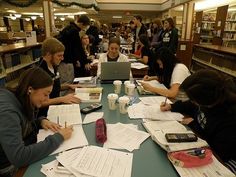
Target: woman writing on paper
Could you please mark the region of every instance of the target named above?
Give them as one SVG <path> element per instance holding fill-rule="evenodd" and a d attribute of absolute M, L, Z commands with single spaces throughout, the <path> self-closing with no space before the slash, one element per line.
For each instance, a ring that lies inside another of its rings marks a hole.
<path fill-rule="evenodd" d="M 52 89 L 53 82 L 50 76 L 43 70 L 37 67 L 26 70 L 21 76 L 16 91 L 10 91 L 6 89 L 0 89 L 0 160 L 0 177 L 12 177 L 16 171 L 17 168 L 30 164 L 47 156 L 59 147 L 63 141 L 70 138 L 73 130 L 72 127 L 62 128 L 57 124 L 51 122 L 43 117 L 37 118 L 37 111 L 41 106 L 43 102 L 47 100 Z M 55 132 L 55 134 L 47 137 L 44 141 L 37 143 L 37 135 L 39 128 L 50 129 Z"/>
<path fill-rule="evenodd" d="M 101 74 L 101 63 L 104 62 L 111 62 L 109 61 L 118 62 L 128 62 L 128 60 L 127 56 L 121 53 L 120 52 L 120 39 L 115 37 L 113 37 L 109 39 L 108 50 L 108 52 L 106 53 L 101 54 L 99 58 L 99 60 L 97 72 L 97 74 L 98 78 Z"/>
<path fill-rule="evenodd" d="M 190 75 L 190 73 L 187 67 L 183 64 L 179 62 L 175 56 L 168 48 L 164 47 L 159 50 L 159 55 L 156 59 L 156 63 L 157 63 L 159 68 L 157 71 L 157 75 L 155 76 L 150 76 L 146 75 L 143 80 L 145 81 L 156 80 L 165 85 L 167 89 L 159 88 L 151 86 L 149 83 L 145 82 L 141 83 L 144 89 L 151 92 L 171 98 L 178 100 L 181 99 L 185 99 L 182 93 L 179 92 L 179 88 L 181 83 Z"/>
<path fill-rule="evenodd" d="M 216 71 L 208 70 L 201 70 L 188 77 L 182 84 L 181 87 L 186 93 L 190 100 L 184 102 L 178 101 L 171 105 L 169 104 L 161 104 L 161 110 L 164 111 L 170 110 L 174 112 L 179 112 L 188 116 L 190 118 L 185 118 L 182 123 L 187 125 L 200 136 L 207 141 L 210 146 L 213 150 L 230 169 L 236 174 L 236 105 L 236 86 L 234 81 L 230 78 L 224 76 Z"/>

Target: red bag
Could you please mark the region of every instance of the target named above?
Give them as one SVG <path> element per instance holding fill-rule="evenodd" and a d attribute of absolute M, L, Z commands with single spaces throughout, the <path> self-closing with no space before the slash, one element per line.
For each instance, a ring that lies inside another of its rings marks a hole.
<path fill-rule="evenodd" d="M 96 123 L 96 133 L 95 131 L 96 135 L 96 139 L 97 143 L 101 143 L 103 144 L 107 139 L 107 132 L 106 123 L 104 119 L 102 118 L 101 118 L 97 120 Z"/>

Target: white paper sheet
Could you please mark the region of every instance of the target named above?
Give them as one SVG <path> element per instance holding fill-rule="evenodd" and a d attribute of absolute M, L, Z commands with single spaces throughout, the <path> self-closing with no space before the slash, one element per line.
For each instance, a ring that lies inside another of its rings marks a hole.
<path fill-rule="evenodd" d="M 91 75 L 90 77 L 82 77 L 74 78 L 74 82 L 87 81 L 93 80 L 92 79 Z"/>
<path fill-rule="evenodd" d="M 54 154 L 70 149 L 78 147 L 80 147 L 88 145 L 88 142 L 82 127 L 82 125 L 74 125 L 73 127 L 73 131 L 72 135 L 70 139 L 64 141 L 52 154 Z M 38 134 L 37 136 L 38 140 L 38 142 L 42 141 L 48 136 L 53 134 L 55 133 L 50 130 L 47 130 L 41 129 Z"/>
<path fill-rule="evenodd" d="M 144 64 L 137 62 L 133 63 L 131 63 L 131 68 L 137 69 L 141 69 L 149 67 L 148 66 Z"/>
<path fill-rule="evenodd" d="M 166 97 L 162 96 L 153 96 L 149 97 L 142 97 L 138 98 L 142 101 L 143 104 L 147 105 L 158 104 L 160 106 L 162 102 L 165 102 Z M 168 99 L 167 99 L 167 103 L 170 103 L 168 104 L 173 103 Z"/>
<path fill-rule="evenodd" d="M 150 135 L 147 133 L 143 131 L 136 130 L 134 129 L 119 123 L 118 123 L 113 126 L 112 131 L 109 132 L 109 141 L 110 141 L 125 149 L 126 149 L 129 151 L 133 151 L 133 150 L 138 148 L 142 142 L 146 140 Z"/>
<path fill-rule="evenodd" d="M 83 122 L 83 124 L 86 124 L 94 122 L 99 119 L 102 118 L 104 113 L 102 112 L 93 112 L 88 114 L 87 114 L 84 119 Z"/>
<path fill-rule="evenodd" d="M 167 151 L 170 152 L 174 151 L 183 150 L 208 146 L 207 142 L 203 140 L 200 138 L 195 142 L 191 142 L 183 143 L 185 142 L 179 143 L 169 143 L 166 141 L 165 134 L 168 133 L 194 133 L 191 131 L 186 129 L 183 125 L 176 121 L 150 121 L 143 123 L 143 124 L 146 129 L 150 134 L 153 140 L 163 148 Z"/>
<path fill-rule="evenodd" d="M 116 124 L 107 124 L 107 140 L 103 145 L 104 148 L 117 149 L 124 149 L 123 147 L 119 145 L 112 141 L 111 142 L 112 138 L 110 136 L 110 131 L 111 133 L 113 129 Z M 133 124 L 122 124 L 126 126 L 127 126 L 136 130 L 138 130 L 138 126 Z M 141 147 L 139 146 L 135 149 L 139 149 Z"/>
<path fill-rule="evenodd" d="M 50 105 L 49 107 L 48 114 L 47 118 L 51 121 L 57 123 L 59 123 L 60 125 L 64 125 L 66 121 L 68 126 L 69 125 L 82 124 L 82 122 L 80 110 L 80 105 L 78 104 L 65 104 L 61 105 Z"/>
<path fill-rule="evenodd" d="M 73 168 L 78 171 L 82 173 L 97 177 L 131 177 L 132 164 L 133 154 L 131 153 L 122 152 L 114 150 L 108 149 L 103 148 L 95 146 L 87 146 L 82 149 L 78 156 L 74 161 L 72 165 Z"/>

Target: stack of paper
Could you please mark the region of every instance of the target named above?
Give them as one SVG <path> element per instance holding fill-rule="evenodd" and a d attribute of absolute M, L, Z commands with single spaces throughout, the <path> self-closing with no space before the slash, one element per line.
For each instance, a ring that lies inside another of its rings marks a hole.
<path fill-rule="evenodd" d="M 131 68 L 137 69 L 141 69 L 149 67 L 148 66 L 144 64 L 137 62 L 133 63 L 131 63 Z"/>
<path fill-rule="evenodd" d="M 53 177 L 57 176 L 62 177 L 90 177 L 94 176 L 111 177 L 131 177 L 132 167 L 133 154 L 131 153 L 122 152 L 103 148 L 95 146 L 88 146 L 81 149 L 76 149 L 69 151 L 63 153 L 56 157 L 58 159 L 46 164 L 42 165 L 41 173 L 42 172 L 49 177 Z M 61 173 L 61 168 L 64 167 L 63 172 L 64 174 Z M 59 161 L 62 166 L 57 166 Z"/>
<path fill-rule="evenodd" d="M 132 119 L 143 119 L 160 120 L 173 120 L 182 121 L 183 117 L 184 117 L 182 114 L 174 112 L 168 111 L 163 112 L 160 110 L 160 106 L 159 104 L 149 105 L 145 105 L 141 102 L 138 103 L 128 107 L 128 114 L 131 120 Z"/>
<path fill-rule="evenodd" d="M 124 124 L 118 123 L 116 124 L 108 124 L 107 127 L 107 140 L 104 144 L 104 147 L 109 148 L 121 149 L 125 149 L 131 152 L 132 151 L 135 149 L 139 149 L 140 146 L 142 142 L 144 142 L 150 135 L 147 133 L 146 132 L 137 130 L 137 128 L 135 128 L 132 126 Z"/>
<path fill-rule="evenodd" d="M 61 105 L 50 105 L 49 108 L 47 118 L 51 121 L 57 123 L 61 125 L 64 125 L 66 121 L 67 123 L 67 125 L 82 124 L 82 122 L 80 110 L 80 105 L 78 104 L 63 104 Z"/>
<path fill-rule="evenodd" d="M 95 88 L 76 88 L 75 91 L 76 97 L 80 98 L 81 100 L 81 102 L 99 102 L 101 101 L 102 93 L 103 88 L 102 87 L 99 87 Z"/>
<path fill-rule="evenodd" d="M 167 89 L 164 84 L 160 84 L 157 80 L 146 81 L 140 80 L 136 80 L 136 81 L 138 85 L 137 87 L 139 94 L 143 95 L 147 95 L 152 94 L 152 95 L 156 93 L 151 92 L 146 90 L 142 87 L 141 82 L 147 83 L 151 85 L 151 86 L 156 88 Z"/>
<path fill-rule="evenodd" d="M 73 83 L 79 83 L 81 87 L 96 87 L 96 79 L 98 78 L 94 77 L 77 77 L 79 78 L 75 78 L 73 81 Z"/>
<path fill-rule="evenodd" d="M 208 146 L 207 142 L 203 140 L 200 137 L 196 142 L 192 142 L 170 143 L 166 141 L 165 134 L 168 133 L 194 133 L 190 130 L 187 130 L 185 126 L 176 121 L 150 121 L 143 123 L 143 124 L 146 129 L 150 134 L 153 140 L 158 144 L 164 149 L 169 152 L 183 150 Z"/>
<path fill-rule="evenodd" d="M 82 125 L 74 125 L 73 128 L 72 136 L 67 140 L 66 140 L 51 154 L 54 154 L 70 149 L 84 146 L 88 145 L 88 142 L 82 127 Z M 37 141 L 39 142 L 44 140 L 47 136 L 52 135 L 55 133 L 50 130 L 46 130 L 42 129 L 41 128 L 37 136 Z"/>

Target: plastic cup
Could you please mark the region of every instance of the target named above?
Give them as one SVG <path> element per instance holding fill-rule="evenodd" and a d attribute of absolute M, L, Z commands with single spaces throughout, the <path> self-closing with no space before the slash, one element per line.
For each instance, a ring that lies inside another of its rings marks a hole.
<path fill-rule="evenodd" d="M 120 80 L 116 80 L 113 82 L 114 88 L 114 93 L 119 94 L 120 94 L 121 90 L 121 88 L 122 82 Z"/>
<path fill-rule="evenodd" d="M 119 103 L 119 110 L 121 114 L 126 114 L 126 112 L 127 114 L 128 104 L 130 100 L 128 97 L 124 96 L 122 97 L 120 97 L 118 101 Z"/>
<path fill-rule="evenodd" d="M 117 108 L 116 103 L 116 102 L 118 98 L 118 95 L 116 94 L 111 93 L 110 95 L 109 93 L 107 97 L 108 101 L 109 109 L 112 110 L 116 110 L 116 106 Z"/>

